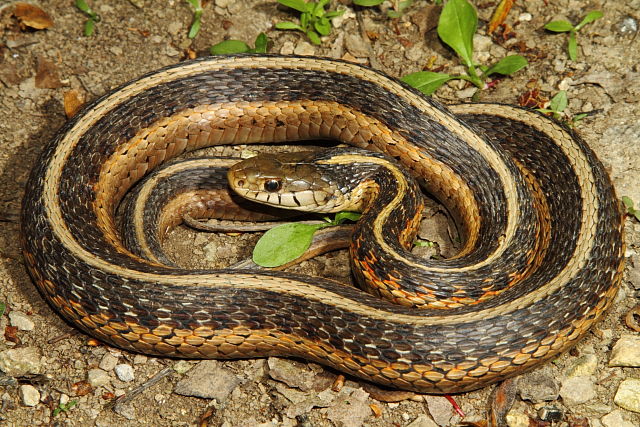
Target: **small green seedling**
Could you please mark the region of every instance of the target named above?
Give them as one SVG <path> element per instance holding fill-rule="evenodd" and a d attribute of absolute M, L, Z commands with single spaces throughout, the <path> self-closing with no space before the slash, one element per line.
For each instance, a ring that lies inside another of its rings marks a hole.
<path fill-rule="evenodd" d="M 58 407 L 54 409 L 53 414 L 54 417 L 61 413 L 62 412 L 66 412 L 68 411 L 75 406 L 78 402 L 77 400 L 71 400 L 64 404 L 60 403 Z"/>
<path fill-rule="evenodd" d="M 561 90 L 551 99 L 548 108 L 543 108 L 535 110 L 545 114 L 551 114 L 555 120 L 561 120 L 563 116 L 568 116 L 564 111 L 568 105 L 567 91 Z M 565 119 L 565 123 L 571 126 L 581 120 L 589 114 L 585 113 L 581 113 L 572 117 L 570 121 L 566 120 Z"/>
<path fill-rule="evenodd" d="M 544 28 L 550 31 L 558 33 L 569 32 L 568 51 L 568 56 L 572 61 L 576 61 L 577 57 L 577 32 L 587 24 L 592 22 L 602 17 L 603 13 L 599 11 L 591 11 L 586 15 L 578 25 L 574 26 L 569 22 L 564 20 L 551 21 L 544 26 Z"/>
<path fill-rule="evenodd" d="M 486 87 L 485 82 L 489 76 L 495 74 L 508 75 L 512 74 L 528 65 L 527 59 L 519 55 L 509 55 L 490 67 L 475 64 L 473 60 L 473 37 L 476 31 L 478 21 L 477 14 L 473 6 L 466 0 L 449 0 L 445 5 L 440 16 L 437 29 L 440 39 L 454 50 L 467 69 L 467 75 L 455 75 L 426 71 L 422 71 L 405 75 L 402 80 L 411 86 L 418 89 L 427 95 L 431 94 L 449 80 L 458 79 L 468 80 L 481 90 Z"/>
<path fill-rule="evenodd" d="M 213 55 L 233 54 L 246 53 L 267 53 L 268 38 L 265 33 L 260 33 L 255 40 L 255 47 L 251 48 L 248 44 L 240 40 L 226 40 L 210 47 L 210 52 Z"/>
<path fill-rule="evenodd" d="M 309 39 L 314 44 L 319 45 L 321 42 L 320 36 L 326 36 L 330 33 L 331 27 L 331 19 L 341 16 L 345 10 L 333 11 L 326 11 L 325 7 L 331 0 L 310 1 L 306 2 L 303 0 L 278 0 L 279 3 L 285 6 L 301 12 L 300 19 L 300 24 L 288 21 L 276 23 L 276 28 L 283 30 L 296 30 L 305 33 Z"/>
<path fill-rule="evenodd" d="M 626 214 L 632 216 L 636 218 L 636 220 L 640 221 L 640 209 L 635 209 L 634 207 L 634 203 L 632 199 L 626 196 L 622 196 L 622 201 L 626 209 Z"/>
<path fill-rule="evenodd" d="M 407 8 L 411 6 L 414 0 L 392 0 L 392 9 L 387 12 L 387 16 L 391 18 L 399 18 L 404 12 Z M 377 6 L 383 3 L 386 0 L 353 0 L 353 3 L 358 6 L 369 7 Z"/>
<path fill-rule="evenodd" d="M 186 0 L 193 8 L 194 12 L 193 13 L 193 18 L 191 26 L 188 34 L 188 38 L 192 39 L 196 37 L 201 27 L 201 19 L 203 12 L 202 4 L 201 0 Z"/>
<path fill-rule="evenodd" d="M 259 239 L 254 248 L 252 258 L 255 263 L 263 267 L 278 267 L 294 260 L 301 256 L 311 245 L 314 233 L 323 228 L 339 225 L 347 221 L 357 221 L 361 215 L 354 212 L 341 212 L 336 214 L 333 220 L 325 218 L 327 222 L 319 224 L 288 223 L 273 228 L 269 230 Z"/>
<path fill-rule="evenodd" d="M 6 304 L 2 302 L 0 302 L 0 316 L 1 316 L 5 313 L 6 309 Z"/>
<path fill-rule="evenodd" d="M 76 0 L 75 6 L 87 16 L 88 18 L 84 25 L 84 36 L 91 36 L 95 31 L 95 24 L 101 20 L 101 17 L 97 13 L 92 10 L 85 0 Z"/>

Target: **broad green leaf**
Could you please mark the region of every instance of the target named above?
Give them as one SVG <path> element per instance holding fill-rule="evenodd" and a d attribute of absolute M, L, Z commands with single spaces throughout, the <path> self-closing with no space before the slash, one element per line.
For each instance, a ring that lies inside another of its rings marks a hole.
<path fill-rule="evenodd" d="M 624 204 L 628 211 L 629 212 L 631 212 L 631 210 L 634 210 L 634 204 L 633 200 L 629 197 L 627 196 L 623 196 L 622 199 L 623 204 Z"/>
<path fill-rule="evenodd" d="M 381 4 L 385 1 L 383 0 L 353 0 L 353 4 L 360 6 L 369 7 L 376 6 Z"/>
<path fill-rule="evenodd" d="M 87 14 L 91 14 L 91 10 L 85 0 L 77 0 L 75 4 L 78 9 Z"/>
<path fill-rule="evenodd" d="M 574 28 L 570 22 L 562 20 L 557 20 L 559 21 L 552 21 L 546 24 L 544 27 L 547 30 L 555 32 L 565 32 L 570 31 Z"/>
<path fill-rule="evenodd" d="M 549 107 L 553 112 L 563 112 L 566 108 L 568 104 L 567 91 L 561 90 L 551 99 Z"/>
<path fill-rule="evenodd" d="M 277 29 L 288 30 L 298 30 L 303 31 L 302 27 L 299 25 L 292 22 L 286 21 L 282 22 L 278 22 L 275 26 Z"/>
<path fill-rule="evenodd" d="M 580 30 L 583 27 L 587 24 L 592 22 L 602 17 L 603 13 L 599 11 L 590 11 L 583 19 L 575 28 L 576 31 Z"/>
<path fill-rule="evenodd" d="M 196 16 L 194 19 L 193 23 L 191 26 L 188 36 L 188 38 L 192 39 L 195 38 L 199 31 L 201 26 L 201 22 L 200 18 Z"/>
<path fill-rule="evenodd" d="M 361 214 L 357 212 L 344 211 L 336 214 L 334 220 L 331 222 L 334 224 L 341 224 L 346 221 L 351 221 L 355 222 L 359 220 L 362 215 Z"/>
<path fill-rule="evenodd" d="M 90 36 L 94 33 L 95 27 L 95 22 L 94 20 L 90 18 L 85 22 L 84 29 L 84 35 L 86 36 Z"/>
<path fill-rule="evenodd" d="M 322 17 L 314 23 L 314 27 L 319 34 L 323 36 L 327 36 L 330 32 L 331 30 L 331 26 L 330 21 L 326 18 Z"/>
<path fill-rule="evenodd" d="M 300 12 L 306 12 L 308 9 L 308 4 L 302 0 L 278 0 L 278 4 L 279 3 L 285 6 L 296 10 Z"/>
<path fill-rule="evenodd" d="M 466 0 L 449 0 L 445 5 L 440 16 L 437 30 L 439 37 L 457 53 L 467 67 L 473 66 L 472 58 L 473 52 L 473 36 L 476 31 L 477 25 L 477 14 L 473 6 Z"/>
<path fill-rule="evenodd" d="M 572 61 L 576 61 L 577 57 L 577 45 L 576 32 L 572 30 L 569 34 L 568 47 L 568 53 L 569 57 Z"/>
<path fill-rule="evenodd" d="M 308 248 L 312 241 L 313 235 L 320 226 L 307 224 L 291 223 L 287 223 L 271 229 L 264 234 L 257 243 L 254 249 L 252 257 L 253 261 L 257 264 L 264 267 L 276 267 L 287 263 L 294 260 L 303 254 Z"/>
<path fill-rule="evenodd" d="M 261 32 L 256 38 L 254 44 L 255 42 L 255 48 L 251 50 L 256 53 L 267 53 L 268 38 L 265 33 Z"/>
<path fill-rule="evenodd" d="M 319 36 L 315 31 L 311 30 L 310 30 L 306 32 L 307 36 L 313 44 L 319 45 L 321 44 L 321 40 Z"/>
<path fill-rule="evenodd" d="M 324 15 L 325 18 L 330 19 L 343 15 L 346 10 L 344 9 L 340 10 L 339 10 L 328 12 Z"/>
<path fill-rule="evenodd" d="M 240 40 L 227 40 L 211 46 L 210 51 L 211 55 L 231 54 L 244 53 L 249 51 L 250 47 L 244 42 Z"/>
<path fill-rule="evenodd" d="M 504 58 L 489 68 L 483 73 L 487 76 L 492 74 L 496 74 L 509 75 L 527 66 L 528 62 L 525 58 L 519 55 L 511 55 Z"/>
<path fill-rule="evenodd" d="M 324 9 L 326 5 L 331 0 L 320 0 L 319 2 L 315 4 L 313 8 L 311 10 L 311 14 L 317 18 L 324 16 L 325 10 L 326 9 Z"/>
<path fill-rule="evenodd" d="M 429 96 L 445 83 L 456 77 L 443 73 L 439 73 L 427 71 L 422 71 L 418 72 L 412 73 L 401 78 L 402 81 L 419 90 Z"/>

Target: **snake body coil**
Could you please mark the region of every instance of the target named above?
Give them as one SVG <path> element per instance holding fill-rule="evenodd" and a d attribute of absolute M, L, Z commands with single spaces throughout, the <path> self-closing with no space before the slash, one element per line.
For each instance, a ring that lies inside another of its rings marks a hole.
<path fill-rule="evenodd" d="M 526 370 L 570 347 L 599 319 L 616 294 L 623 266 L 622 220 L 615 194 L 604 168 L 584 142 L 563 127 L 539 114 L 504 105 L 460 105 L 447 109 L 393 79 L 367 68 L 339 61 L 305 57 L 241 56 L 203 59 L 161 69 L 122 86 L 92 103 L 63 127 L 45 149 L 31 175 L 23 205 L 24 257 L 33 279 L 46 299 L 72 324 L 106 342 L 125 349 L 149 354 L 196 358 L 245 358 L 271 355 L 300 356 L 377 383 L 423 392 L 444 393 L 468 391 Z M 213 145 L 303 140 L 318 137 L 331 138 L 394 156 L 453 212 L 466 240 L 461 253 L 453 259 L 428 262 L 413 258 L 387 239 L 390 233 L 403 234 L 391 211 L 381 209 L 354 242 L 352 253 L 356 276 L 399 304 L 393 304 L 328 280 L 275 272 L 186 270 L 143 259 L 127 251 L 115 227 L 114 211 L 129 188 L 157 165 L 187 151 Z"/>

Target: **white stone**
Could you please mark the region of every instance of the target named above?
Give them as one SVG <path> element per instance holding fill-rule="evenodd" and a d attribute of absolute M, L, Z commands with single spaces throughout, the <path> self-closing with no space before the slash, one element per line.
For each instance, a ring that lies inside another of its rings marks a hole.
<path fill-rule="evenodd" d="M 101 369 L 96 368 L 88 371 L 87 377 L 87 381 L 89 382 L 92 387 L 96 387 L 108 385 L 110 381 L 109 375 L 105 371 Z"/>
<path fill-rule="evenodd" d="M 560 391 L 560 395 L 565 403 L 570 406 L 584 403 L 595 398 L 596 394 L 594 383 L 588 376 L 574 376 L 563 381 Z"/>
<path fill-rule="evenodd" d="M 527 22 L 532 20 L 532 15 L 529 13 L 521 13 L 518 17 L 518 21 L 523 22 Z"/>
<path fill-rule="evenodd" d="M 633 423 L 624 419 L 622 410 L 617 409 L 606 415 L 601 418 L 602 424 L 606 427 L 634 427 Z"/>
<path fill-rule="evenodd" d="M 616 343 L 613 348 L 611 353 L 611 357 L 609 361 L 609 366 L 636 367 L 640 367 L 640 336 L 627 334 L 622 336 Z"/>
<path fill-rule="evenodd" d="M 18 311 L 13 311 L 8 315 L 10 322 L 11 326 L 17 327 L 19 330 L 28 331 L 33 330 L 35 326 L 33 321 L 25 313 Z"/>
<path fill-rule="evenodd" d="M 640 413 L 640 379 L 636 378 L 623 380 L 619 386 L 614 398 L 614 402 L 619 406 L 629 411 Z"/>
<path fill-rule="evenodd" d="M 22 348 L 11 349 L 0 352 L 0 370 L 6 373 L 7 375 L 16 377 L 31 374 L 40 374 L 42 369 L 42 364 L 39 350 L 33 347 L 24 347 Z"/>
<path fill-rule="evenodd" d="M 40 393 L 36 388 L 31 385 L 25 384 L 27 385 L 21 385 L 19 389 L 19 394 L 23 404 L 30 407 L 36 406 L 40 400 Z"/>
<path fill-rule="evenodd" d="M 115 366 L 115 371 L 116 375 L 121 381 L 128 382 L 133 381 L 135 377 L 134 376 L 134 371 L 130 364 L 119 364 Z"/>

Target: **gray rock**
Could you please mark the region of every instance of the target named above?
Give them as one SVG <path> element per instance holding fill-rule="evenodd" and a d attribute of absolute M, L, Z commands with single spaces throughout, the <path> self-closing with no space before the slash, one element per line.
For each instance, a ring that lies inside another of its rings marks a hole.
<path fill-rule="evenodd" d="M 298 55 L 314 55 L 315 53 L 315 49 L 313 45 L 305 41 L 299 41 L 294 49 L 294 53 Z"/>
<path fill-rule="evenodd" d="M 435 422 L 440 426 L 448 426 L 450 422 L 453 415 L 453 407 L 445 397 L 441 396 L 424 396 L 424 399 L 427 405 L 430 414 Z"/>
<path fill-rule="evenodd" d="M 128 382 L 133 381 L 135 377 L 134 375 L 134 371 L 131 365 L 127 364 L 119 364 L 115 366 L 115 371 L 116 375 L 121 381 Z"/>
<path fill-rule="evenodd" d="M 350 389 L 345 387 L 334 401 L 333 405 L 327 408 L 327 418 L 338 426 L 355 427 L 362 425 L 365 419 L 373 415 L 367 401 L 369 394 L 362 389 Z"/>
<path fill-rule="evenodd" d="M 35 325 L 33 321 L 29 317 L 29 316 L 22 312 L 18 311 L 13 311 L 8 315 L 10 322 L 11 326 L 17 327 L 20 330 L 26 331 L 30 331 L 34 329 Z"/>
<path fill-rule="evenodd" d="M 38 374 L 42 373 L 42 365 L 39 350 L 33 347 L 22 347 L 24 348 L 11 349 L 0 352 L 0 369 L 8 375 L 11 376 L 22 376 L 28 374 Z"/>
<path fill-rule="evenodd" d="M 629 411 L 640 413 L 640 379 L 636 378 L 632 378 L 622 381 L 619 386 L 614 397 L 614 402 L 619 406 Z"/>
<path fill-rule="evenodd" d="M 584 376 L 577 376 L 568 378 L 563 382 L 560 390 L 560 394 L 565 404 L 570 406 L 584 403 L 596 397 L 595 385 L 594 384 L 590 377 Z"/>
<path fill-rule="evenodd" d="M 580 376 L 589 376 L 595 374 L 597 367 L 598 362 L 597 357 L 593 354 L 585 354 L 574 361 L 565 371 L 565 376 L 569 377 Z"/>
<path fill-rule="evenodd" d="M 602 424 L 606 427 L 634 427 L 634 423 L 631 422 L 624 419 L 623 415 L 623 411 L 618 409 L 613 411 L 610 413 L 602 417 L 601 420 Z"/>
<path fill-rule="evenodd" d="M 518 391 L 521 399 L 530 401 L 533 403 L 539 403 L 547 401 L 552 401 L 557 399 L 559 392 L 559 387 L 552 374 L 549 369 L 543 367 L 542 369 L 521 377 L 518 383 Z"/>
<path fill-rule="evenodd" d="M 419 414 L 409 425 L 408 423 L 407 427 L 437 427 L 437 424 L 425 414 Z"/>
<path fill-rule="evenodd" d="M 88 371 L 87 376 L 87 380 L 92 387 L 96 387 L 105 386 L 110 383 L 110 378 L 107 372 L 99 368 L 95 368 Z"/>
<path fill-rule="evenodd" d="M 640 367 L 640 336 L 628 334 L 622 336 L 616 343 L 613 348 L 611 353 L 611 357 L 609 361 L 609 366 L 636 367 Z"/>
<path fill-rule="evenodd" d="M 284 383 L 291 387 L 297 388 L 303 391 L 308 391 L 312 389 L 315 383 L 314 378 L 314 374 L 304 365 L 300 363 L 286 359 L 272 357 L 268 359 L 267 363 L 269 368 L 269 376 L 273 379 Z"/>
<path fill-rule="evenodd" d="M 174 392 L 181 395 L 192 396 L 210 399 L 215 399 L 220 403 L 224 402 L 233 391 L 240 383 L 240 380 L 230 371 L 220 366 L 220 363 L 214 360 L 206 360 L 199 363 L 187 373 L 186 378 L 177 383 Z"/>
<path fill-rule="evenodd" d="M 19 389 L 19 395 L 22 402 L 25 406 L 31 407 L 35 406 L 39 403 L 40 399 L 40 393 L 36 388 L 31 385 L 21 385 Z"/>
<path fill-rule="evenodd" d="M 106 353 L 103 357 L 100 362 L 99 367 L 105 371 L 110 371 L 114 369 L 118 362 L 118 358 L 110 353 Z"/>
<path fill-rule="evenodd" d="M 129 403 L 125 404 L 119 405 L 116 405 L 113 409 L 116 413 L 129 420 L 133 420 L 136 419 L 136 415 L 134 407 Z"/>

